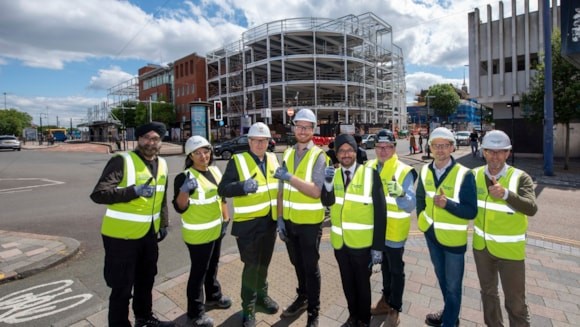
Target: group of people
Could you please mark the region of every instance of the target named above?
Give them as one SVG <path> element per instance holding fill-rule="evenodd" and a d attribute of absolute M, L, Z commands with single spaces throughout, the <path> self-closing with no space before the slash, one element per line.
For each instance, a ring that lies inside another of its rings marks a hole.
<path fill-rule="evenodd" d="M 427 315 L 425 323 L 430 326 L 455 326 L 459 321 L 469 221 L 474 220 L 473 249 L 481 290 L 485 323 L 489 326 L 502 326 L 503 322 L 498 293 L 498 274 L 502 282 L 510 324 L 514 326 L 529 326 L 530 320 L 525 299 L 525 236 L 528 217 L 537 211 L 532 180 L 528 174 L 505 163 L 512 147 L 508 136 L 500 131 L 488 132 L 482 143 L 487 165 L 471 170 L 461 165 L 451 155 L 456 144 L 452 132 L 442 127 L 433 130 L 427 141 L 435 159 L 418 171 L 398 159 L 396 145 L 385 130 L 377 133 L 376 158 L 362 163 L 357 162 L 358 144 L 352 135 L 342 134 L 337 137 L 329 155 L 312 142 L 318 119 L 311 109 L 302 109 L 294 117 L 296 144 L 285 151 L 280 162 L 275 154 L 267 151 L 271 134 L 267 125 L 257 121 L 248 131 L 249 151 L 235 154 L 228 163 L 223 174 L 212 164 L 213 154 L 211 144 L 202 136 L 193 136 L 186 141 L 184 170 L 175 177 L 173 204 L 182 221 L 182 237 L 189 251 L 191 262 L 187 291 L 187 314 L 193 326 L 211 327 L 215 323 L 204 311 L 208 308 L 227 309 L 233 301 L 222 292 L 217 276 L 221 242 L 231 221 L 231 234 L 235 237 L 243 266 L 241 281 L 242 326 L 256 326 L 256 311 L 274 315 L 281 309 L 268 292 L 268 271 L 277 235 L 284 242 L 297 279 L 296 298 L 280 313 L 283 318 L 294 318 L 307 312 L 307 327 L 319 325 L 321 280 L 319 250 L 326 207 L 330 209 L 330 241 L 338 265 L 349 314 L 343 327 L 369 327 L 372 315 L 385 315 L 385 326 L 399 326 L 405 285 L 404 249 L 411 225 L 411 212 L 416 209 L 419 229 L 423 232 L 444 301 L 444 309 Z M 108 317 L 110 326 L 129 326 L 129 305 L 131 297 L 136 326 L 175 326 L 172 322 L 161 321 L 153 314 L 151 293 L 157 269 L 158 245 L 167 235 L 168 219 L 167 199 L 168 171 L 166 161 L 158 156 L 165 127 L 162 123 L 153 122 L 137 128 L 138 146 L 134 151 L 118 154 L 110 159 L 91 195 L 92 201 L 109 206 L 103 218 L 102 231 L 105 254 L 104 277 L 111 290 Z M 380 269 L 382 273 L 382 296 L 376 305 L 371 305 L 371 273 Z M 233 212 L 229 212 L 225 198 L 232 198 Z"/>

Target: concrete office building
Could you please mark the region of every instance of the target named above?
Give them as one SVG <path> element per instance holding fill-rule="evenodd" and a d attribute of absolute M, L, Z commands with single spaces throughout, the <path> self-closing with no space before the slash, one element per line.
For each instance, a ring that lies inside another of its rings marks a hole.
<path fill-rule="evenodd" d="M 393 43 L 392 27 L 374 14 L 367 13 L 357 16 L 349 15 L 336 19 L 312 18 L 300 18 L 286 19 L 267 23 L 244 32 L 239 40 L 207 54 L 207 74 L 208 102 L 222 100 L 226 124 L 233 126 L 244 126 L 249 120 L 242 117 L 251 117 L 251 122 L 264 121 L 274 124 L 287 124 L 290 120 L 288 109 L 311 108 L 316 112 L 321 123 L 334 123 L 338 121 L 347 124 L 372 123 L 399 126 L 402 122 L 400 117 L 405 117 L 405 75 L 402 49 Z"/>
<path fill-rule="evenodd" d="M 544 48 L 542 12 L 542 0 L 538 0 L 539 11 L 530 12 L 530 0 L 523 0 L 524 4 L 523 13 L 516 12 L 517 0 L 511 0 L 511 13 L 517 13 L 506 18 L 506 9 L 501 1 L 496 9 L 498 20 L 492 20 L 493 14 L 492 8 L 489 4 L 484 15 L 477 8 L 468 15 L 470 97 L 476 99 L 480 103 L 493 110 L 493 118 L 497 129 L 502 129 L 512 136 L 515 153 L 528 153 L 541 154 L 543 150 L 543 126 L 538 123 L 533 123 L 523 119 L 521 106 L 518 105 L 522 93 L 527 92 L 532 78 L 535 73 L 534 66 L 541 60 L 540 55 Z M 560 24 L 559 8 L 554 0 L 551 8 L 552 28 L 558 28 Z"/>

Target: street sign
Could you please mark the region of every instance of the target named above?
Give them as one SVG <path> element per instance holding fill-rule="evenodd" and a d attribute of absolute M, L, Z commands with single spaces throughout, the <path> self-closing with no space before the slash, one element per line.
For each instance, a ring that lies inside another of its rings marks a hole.
<path fill-rule="evenodd" d="M 287 111 L 288 116 L 291 117 L 294 115 L 294 109 L 292 108 L 288 108 Z"/>

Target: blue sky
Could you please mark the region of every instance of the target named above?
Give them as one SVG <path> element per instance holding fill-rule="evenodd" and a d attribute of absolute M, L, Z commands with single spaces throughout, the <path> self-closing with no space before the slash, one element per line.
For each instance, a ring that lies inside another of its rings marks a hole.
<path fill-rule="evenodd" d="M 347 14 L 359 15 L 370 11 L 393 26 L 394 43 L 403 49 L 406 69 L 406 84 L 409 102 L 416 91 L 437 83 L 450 83 L 460 86 L 467 71 L 467 14 L 477 8 L 484 10 L 489 1 L 381 0 L 354 1 L 342 0 L 215 0 L 193 1 L 163 0 L 84 0 L 80 1 L 60 0 L 14 0 L 0 2 L 0 105 L 12 108 L 29 113 L 37 124 L 41 116 L 55 125 L 57 115 L 61 126 L 75 125 L 86 119 L 88 109 L 107 100 L 107 89 L 136 76 L 139 68 L 149 63 L 160 64 L 171 62 L 193 52 L 203 55 L 239 38 L 246 29 L 274 20 L 299 17 L 339 18 Z"/>

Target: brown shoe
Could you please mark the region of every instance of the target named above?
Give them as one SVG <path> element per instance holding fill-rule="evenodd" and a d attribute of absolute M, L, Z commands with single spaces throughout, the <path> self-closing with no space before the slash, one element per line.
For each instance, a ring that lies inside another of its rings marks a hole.
<path fill-rule="evenodd" d="M 377 303 L 375 307 L 372 307 L 370 311 L 372 316 L 373 315 L 386 315 L 390 313 L 392 309 L 385 299 L 383 295 Z"/>
<path fill-rule="evenodd" d="M 398 311 L 392 308 L 391 307 L 391 311 L 387 314 L 387 316 L 384 321 L 385 321 L 384 327 L 395 327 L 399 326 L 400 322 L 399 313 Z"/>

